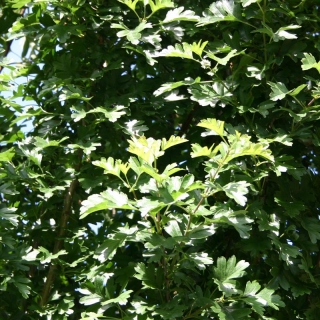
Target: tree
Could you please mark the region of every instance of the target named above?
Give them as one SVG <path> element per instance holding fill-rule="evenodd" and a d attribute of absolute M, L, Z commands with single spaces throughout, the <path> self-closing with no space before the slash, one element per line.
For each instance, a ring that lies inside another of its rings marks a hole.
<path fill-rule="evenodd" d="M 0 95 L 0 196 L 0 277 L 0 319 L 304 319 L 316 319 L 320 308 L 319 199 L 319 121 L 320 73 L 318 28 L 320 13 L 316 1 L 203 0 L 39 1 L 12 0 L 1 1 L 0 18 L 0 88 L 12 97 Z M 25 40 L 20 63 L 12 65 L 7 58 L 12 42 L 20 38 Z M 25 133 L 23 121 L 32 121 L 32 130 Z M 18 97 L 28 101 L 28 107 L 17 103 Z M 16 83 L 21 76 L 28 79 L 21 84 Z"/>

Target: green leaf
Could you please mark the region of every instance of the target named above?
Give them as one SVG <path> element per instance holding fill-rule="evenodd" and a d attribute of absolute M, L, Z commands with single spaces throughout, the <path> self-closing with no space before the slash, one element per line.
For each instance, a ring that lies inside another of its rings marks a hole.
<path fill-rule="evenodd" d="M 128 6 L 131 10 L 135 11 L 137 3 L 141 0 L 117 0 L 120 2 Z"/>
<path fill-rule="evenodd" d="M 242 300 L 251 306 L 254 311 L 263 316 L 265 310 L 264 307 L 271 307 L 278 310 L 278 306 L 284 306 L 284 305 L 279 296 L 274 294 L 274 290 L 266 288 L 257 293 L 261 287 L 257 281 L 249 282 L 251 281 L 247 282 L 245 290 L 243 294 L 244 299 Z"/>
<path fill-rule="evenodd" d="M 297 36 L 294 34 L 288 32 L 285 30 L 291 30 L 301 28 L 301 26 L 297 25 L 291 25 L 284 27 L 280 27 L 276 32 L 274 35 L 273 39 L 276 43 L 279 40 L 284 40 L 289 39 L 289 40 L 293 39 L 297 39 Z"/>
<path fill-rule="evenodd" d="M 108 239 L 103 242 L 102 245 L 97 248 L 94 255 L 94 258 L 98 259 L 101 263 L 113 258 L 118 248 L 122 246 L 125 242 L 125 238 L 121 238 L 123 239 Z"/>
<path fill-rule="evenodd" d="M 222 1 L 217 1 L 211 4 L 209 8 L 209 9 L 208 13 L 207 11 L 204 18 L 200 18 L 199 22 L 196 26 L 202 26 L 223 21 L 241 21 L 241 9 L 239 4 L 234 2 L 233 0 L 220 0 Z"/>
<path fill-rule="evenodd" d="M 103 168 L 105 170 L 104 173 L 107 174 L 112 174 L 119 177 L 121 172 L 125 175 L 126 175 L 130 167 L 128 163 L 121 163 L 123 162 L 119 159 L 116 160 L 116 161 L 111 157 L 110 156 L 107 160 L 104 158 L 100 159 L 102 160 L 93 161 L 92 164 L 99 167 Z"/>
<path fill-rule="evenodd" d="M 42 253 L 42 256 L 38 259 L 40 259 L 40 263 L 43 264 L 49 263 L 53 260 L 58 258 L 60 255 L 64 255 L 68 253 L 67 252 L 66 250 L 61 250 L 55 254 L 53 254 L 47 250 L 47 249 L 43 247 L 39 247 L 38 250 L 38 251 Z"/>
<path fill-rule="evenodd" d="M 163 272 L 161 268 L 157 268 L 153 265 L 150 264 L 146 266 L 144 263 L 138 263 L 136 267 L 135 268 L 136 273 L 134 277 L 137 279 L 141 280 L 143 285 L 143 288 L 151 288 L 162 289 L 163 283 Z"/>
<path fill-rule="evenodd" d="M 11 224 L 16 227 L 17 225 L 18 227 L 18 219 L 19 215 L 14 213 L 15 211 L 16 213 L 17 208 L 13 208 L 1 207 L 0 205 L 0 218 L 10 221 Z"/>
<path fill-rule="evenodd" d="M 250 223 L 251 225 L 254 220 L 253 220 L 248 217 L 243 215 L 243 213 L 235 212 L 229 209 L 228 210 L 222 209 L 223 210 L 218 210 L 214 215 L 214 219 L 210 219 L 206 218 L 206 221 L 213 223 L 220 223 L 229 225 L 235 228 L 238 232 L 241 238 L 245 238 L 243 239 L 249 238 L 249 232 L 251 229 Z"/>
<path fill-rule="evenodd" d="M 243 195 L 246 195 L 248 192 L 248 188 L 246 187 L 250 186 L 250 184 L 244 181 L 239 181 L 237 182 L 231 182 L 226 185 L 222 188 L 225 192 L 228 197 L 234 199 L 239 205 L 244 206 L 246 205 L 247 198 Z"/>
<path fill-rule="evenodd" d="M 69 109 L 73 111 L 76 111 L 71 114 L 71 118 L 74 119 L 74 122 L 77 122 L 86 117 L 86 113 L 87 114 L 85 110 L 82 106 L 76 105 L 78 106 L 74 106 Z"/>
<path fill-rule="evenodd" d="M 145 125 L 144 124 L 143 125 L 144 121 L 132 120 L 125 123 L 126 126 L 124 130 L 125 130 L 125 132 L 131 136 L 135 135 L 138 136 L 143 135 L 143 132 L 148 131 L 149 128 Z"/>
<path fill-rule="evenodd" d="M 154 0 L 156 1 L 150 0 L 143 0 L 150 5 L 153 14 L 154 13 L 160 9 L 171 8 L 175 6 L 175 5 L 173 1 L 169 0 Z"/>
<path fill-rule="evenodd" d="M 42 149 L 49 147 L 55 146 L 59 146 L 61 142 L 62 142 L 67 139 L 69 139 L 69 137 L 64 137 L 58 141 L 59 140 L 52 140 L 44 139 L 40 137 L 35 137 L 35 142 L 33 143 L 37 148 Z"/>
<path fill-rule="evenodd" d="M 162 139 L 161 146 L 161 150 L 165 150 L 171 147 L 188 141 L 188 140 L 178 136 L 171 136 L 168 141 L 164 138 Z"/>
<path fill-rule="evenodd" d="M 309 53 L 303 53 L 304 55 L 304 59 L 303 57 L 301 61 L 302 63 L 302 70 L 308 70 L 314 68 L 320 73 L 320 61 L 317 63 L 313 55 Z"/>
<path fill-rule="evenodd" d="M 108 188 L 107 190 L 98 194 L 94 194 L 88 197 L 88 199 L 82 202 L 82 205 L 80 209 L 80 219 L 82 219 L 91 213 L 102 210 L 105 210 L 113 208 L 134 210 L 135 208 L 130 203 L 127 195 L 119 191 Z"/>
<path fill-rule="evenodd" d="M 212 132 L 213 135 L 218 135 L 221 137 L 225 136 L 224 135 L 224 121 L 222 121 L 215 119 L 204 119 L 206 120 L 201 120 L 201 122 L 197 124 L 197 126 L 207 128 L 205 129 L 209 129 L 210 134 Z"/>
<path fill-rule="evenodd" d="M 217 267 L 214 267 L 215 277 L 215 279 L 217 279 L 221 281 L 225 281 L 228 280 L 242 277 L 245 273 L 244 271 L 249 265 L 249 263 L 242 260 L 237 263 L 236 262 L 236 258 L 234 255 L 228 259 L 227 261 L 225 257 L 222 257 L 218 258 L 217 263 Z"/>
<path fill-rule="evenodd" d="M 320 240 L 320 228 L 319 219 L 304 217 L 303 218 L 301 221 L 301 226 L 302 224 L 303 228 L 307 230 L 310 238 L 311 242 L 315 244 L 317 243 L 317 240 Z"/>
<path fill-rule="evenodd" d="M 123 23 L 119 24 L 111 24 L 110 28 L 125 29 L 123 30 L 118 32 L 117 35 L 119 37 L 127 37 L 127 38 L 131 43 L 135 45 L 139 44 L 140 40 L 142 36 L 141 31 L 142 31 L 147 28 L 152 28 L 152 24 L 145 21 L 142 21 L 135 29 L 131 30 L 126 27 Z"/>
<path fill-rule="evenodd" d="M 205 53 L 207 54 L 207 56 L 215 61 L 219 64 L 223 65 L 227 65 L 227 64 L 231 58 L 232 58 L 245 52 L 243 51 L 239 52 L 235 49 L 231 50 L 224 58 L 220 58 L 213 54 L 214 53 L 209 51 Z"/>
<path fill-rule="evenodd" d="M 158 96 L 166 92 L 172 91 L 173 90 L 181 86 L 186 85 L 191 85 L 195 83 L 199 83 L 201 79 L 199 77 L 195 79 L 195 80 L 191 78 L 187 78 L 183 81 L 174 82 L 172 83 L 168 83 L 162 84 L 162 86 L 153 93 L 155 94 L 153 95 Z"/>
<path fill-rule="evenodd" d="M 260 0 L 241 0 L 241 2 L 244 8 L 245 7 L 246 7 L 254 3 L 259 3 L 262 1 Z"/>
<path fill-rule="evenodd" d="M 196 15 L 194 11 L 189 10 L 185 10 L 184 12 L 184 7 L 179 7 L 168 11 L 166 15 L 166 17 L 163 21 L 163 23 L 170 23 L 174 21 L 185 21 L 196 22 L 198 21 L 200 17 Z"/>
<path fill-rule="evenodd" d="M 266 305 L 271 307 L 276 310 L 279 310 L 279 306 L 283 307 L 284 305 L 284 303 L 283 303 L 278 295 L 273 295 L 274 291 L 274 290 L 267 288 L 265 288 L 259 292 L 256 296 L 260 302 L 265 303 Z"/>
<path fill-rule="evenodd" d="M 11 148 L 5 151 L 0 153 L 0 162 L 10 162 L 15 154 L 14 149 L 15 148 Z"/>
<path fill-rule="evenodd" d="M 130 294 L 134 291 L 132 290 L 128 290 L 126 291 L 121 293 L 118 297 L 104 301 L 101 304 L 102 306 L 114 303 L 116 303 L 120 305 L 126 305 L 130 296 Z"/>
<path fill-rule="evenodd" d="M 286 88 L 285 84 L 281 83 L 282 82 L 274 83 L 269 81 L 268 83 L 270 86 L 272 90 L 272 93 L 270 93 L 270 99 L 273 101 L 282 100 L 289 92 L 290 91 Z"/>
<path fill-rule="evenodd" d="M 264 142 L 254 143 L 250 141 L 250 137 L 246 135 L 242 135 L 239 133 L 237 131 L 235 136 L 229 136 L 230 144 L 231 142 L 230 150 L 226 149 L 228 153 L 225 158 L 225 162 L 227 163 L 236 158 L 242 156 L 259 156 L 264 158 L 269 161 L 274 162 L 274 158 L 271 153 L 271 151 L 267 148 L 269 147 L 268 143 Z M 220 148 L 220 153 L 225 149 Z"/>
<path fill-rule="evenodd" d="M 236 288 L 236 283 L 232 279 L 240 278 L 245 275 L 245 270 L 250 264 L 242 260 L 236 263 L 236 258 L 237 257 L 233 256 L 227 260 L 223 257 L 218 258 L 217 263 L 217 267 L 214 267 L 214 281 L 218 286 L 220 291 L 224 292 L 228 296 L 242 292 Z"/>
<path fill-rule="evenodd" d="M 11 280 L 11 281 L 17 288 L 21 294 L 23 298 L 27 299 L 30 293 L 31 287 L 27 284 L 31 284 L 31 280 L 23 276 L 14 276 Z"/>
<path fill-rule="evenodd" d="M 192 148 L 191 157 L 193 158 L 202 156 L 206 156 L 210 158 L 213 158 L 217 153 L 219 151 L 220 145 L 216 146 L 213 151 L 212 148 L 215 146 L 212 146 L 209 148 L 205 146 L 206 147 L 202 147 L 198 144 L 191 144 Z"/>
<path fill-rule="evenodd" d="M 165 231 L 172 237 L 179 237 L 183 236 L 183 234 L 177 221 L 173 220 L 171 220 L 164 228 Z"/>
<path fill-rule="evenodd" d="M 81 294 L 82 293 L 86 293 L 87 295 L 81 298 L 80 298 L 79 302 L 84 305 L 87 306 L 98 303 L 99 302 L 103 299 L 102 298 L 100 295 L 93 293 L 95 294 L 91 294 L 91 292 L 87 290 L 79 290 Z"/>
<path fill-rule="evenodd" d="M 161 58 L 161 56 L 166 57 L 177 57 L 187 59 L 195 60 L 193 56 L 193 46 L 185 42 L 181 44 L 176 44 L 174 48 L 174 46 L 169 46 L 165 49 L 164 49 L 155 55 Z"/>
<path fill-rule="evenodd" d="M 96 142 L 90 141 L 83 142 L 79 140 L 77 144 L 68 144 L 68 148 L 72 149 L 70 150 L 77 149 L 82 149 L 84 152 L 84 154 L 89 155 L 94 151 L 95 151 L 97 146 L 101 146 L 101 144 Z"/>
<path fill-rule="evenodd" d="M 164 203 L 157 200 L 152 200 L 145 197 L 142 197 L 141 199 L 136 202 L 137 207 L 139 208 L 141 212 L 141 216 L 144 217 L 149 214 L 155 217 L 158 212 L 163 208 L 167 206 L 168 205 Z"/>
<path fill-rule="evenodd" d="M 227 103 L 232 103 L 232 98 L 230 98 L 234 95 L 230 92 L 228 87 L 224 84 L 220 82 L 216 82 L 212 85 L 202 84 L 196 84 L 187 89 L 191 96 L 191 100 L 198 102 L 202 106 L 206 106 L 210 105 L 212 107 L 216 107 L 218 103 L 223 107 L 225 107 Z"/>
<path fill-rule="evenodd" d="M 116 122 L 121 116 L 126 114 L 126 111 L 122 111 L 127 108 L 126 107 L 122 105 L 116 105 L 112 108 L 108 108 L 98 107 L 91 110 L 86 113 L 103 113 L 106 119 L 107 119 L 111 122 Z"/>
<path fill-rule="evenodd" d="M 88 101 L 92 99 L 91 97 L 89 98 L 84 96 L 82 92 L 78 87 L 70 85 L 69 85 L 64 89 L 62 89 L 62 94 L 59 95 L 59 102 L 64 101 L 72 99 L 82 100 L 84 101 Z"/>
<path fill-rule="evenodd" d="M 188 258 L 195 263 L 196 267 L 201 270 L 205 270 L 207 265 L 213 264 L 213 262 L 212 258 L 208 257 L 208 254 L 203 252 L 199 253 L 192 253 L 188 255 Z"/>
<path fill-rule="evenodd" d="M 129 144 L 129 146 L 128 151 L 136 155 L 147 162 L 150 166 L 157 159 L 164 154 L 164 152 L 160 150 L 161 144 L 161 140 L 156 140 L 152 138 L 148 138 L 148 139 L 144 136 L 140 136 L 142 137 L 132 137 L 132 140 L 128 140 Z"/>

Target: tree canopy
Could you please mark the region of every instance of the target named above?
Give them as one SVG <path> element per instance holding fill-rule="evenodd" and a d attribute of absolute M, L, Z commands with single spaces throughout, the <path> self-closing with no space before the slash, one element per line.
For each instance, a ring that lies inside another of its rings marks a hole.
<path fill-rule="evenodd" d="M 320 88 L 319 34 L 320 12 L 317 1 L 307 0 L 209 0 L 76 0 L 61 1 L 0 0 L 0 319 L 82 319 L 182 319 L 318 319 L 320 304 L 319 202 Z M 19 63 L 12 63 L 8 58 L 12 43 L 19 39 L 24 41 Z M 24 126 L 31 122 L 33 129 L 25 131 Z"/>

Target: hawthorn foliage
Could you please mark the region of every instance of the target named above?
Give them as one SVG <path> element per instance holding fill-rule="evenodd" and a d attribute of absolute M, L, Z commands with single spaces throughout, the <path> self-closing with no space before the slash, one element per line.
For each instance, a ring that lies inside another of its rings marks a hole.
<path fill-rule="evenodd" d="M 319 8 L 316 1 L 213 0 L 81 0 L 57 1 L 1 0 L 0 17 L 0 313 L 1 319 L 261 319 L 317 319 L 320 307 L 319 188 L 320 105 Z M 21 38 L 25 40 L 20 63 L 11 63 L 7 58 L 12 43 Z M 32 130 L 24 130 L 25 124 L 31 122 Z"/>

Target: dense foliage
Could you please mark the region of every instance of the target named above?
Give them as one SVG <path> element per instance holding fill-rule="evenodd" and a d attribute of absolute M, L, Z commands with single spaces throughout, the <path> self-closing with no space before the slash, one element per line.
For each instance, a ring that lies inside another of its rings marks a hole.
<path fill-rule="evenodd" d="M 0 8 L 0 215 L 0 319 L 318 319 L 320 304 L 319 146 L 320 90 L 319 34 L 320 12 L 317 1 L 213 0 L 78 0 L 58 1 L 0 0 Z M 12 64 L 7 58 L 12 42 L 24 38 L 21 62 Z M 32 131 L 22 130 L 25 122 L 32 122 Z"/>

